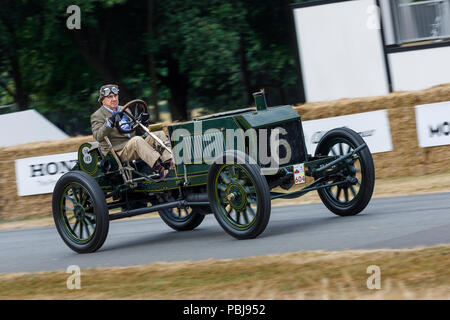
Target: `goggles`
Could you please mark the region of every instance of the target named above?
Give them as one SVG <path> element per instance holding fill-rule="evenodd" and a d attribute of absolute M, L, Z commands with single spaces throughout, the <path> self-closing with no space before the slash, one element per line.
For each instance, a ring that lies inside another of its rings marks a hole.
<path fill-rule="evenodd" d="M 111 87 L 107 87 L 103 89 L 102 88 L 101 94 L 103 97 L 107 97 L 108 95 L 112 93 L 116 95 L 119 93 L 119 89 L 115 86 Z"/>

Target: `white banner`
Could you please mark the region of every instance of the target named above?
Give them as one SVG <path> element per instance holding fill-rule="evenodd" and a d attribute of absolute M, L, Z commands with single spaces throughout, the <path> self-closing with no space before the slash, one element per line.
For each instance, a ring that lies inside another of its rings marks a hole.
<path fill-rule="evenodd" d="M 428 147 L 444 145 L 450 145 L 450 101 L 425 105 L 420 105 L 415 107 L 416 123 L 419 146 L 422 147 Z"/>
<path fill-rule="evenodd" d="M 380 110 L 371 112 L 321 119 L 307 121 L 303 122 L 303 126 L 307 150 L 309 154 L 314 155 L 318 143 L 321 137 L 327 132 L 332 129 L 340 127 L 347 127 L 359 133 L 365 141 L 372 153 L 378 153 L 391 151 L 393 150 L 392 141 L 387 110 Z"/>
<path fill-rule="evenodd" d="M 30 195 L 52 193 L 55 185 L 59 178 L 65 173 L 71 170 L 77 161 L 77 152 L 72 153 L 59 154 L 44 156 L 19 159 L 15 159 L 15 168 L 17 188 L 19 196 L 25 196 Z"/>

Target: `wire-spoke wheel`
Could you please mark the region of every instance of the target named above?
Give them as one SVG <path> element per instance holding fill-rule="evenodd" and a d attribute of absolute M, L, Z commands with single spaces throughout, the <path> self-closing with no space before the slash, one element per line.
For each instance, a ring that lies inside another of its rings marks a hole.
<path fill-rule="evenodd" d="M 216 218 L 224 230 L 236 238 L 243 239 L 254 238 L 264 231 L 270 218 L 271 205 L 270 191 L 265 178 L 261 173 L 260 169 L 257 165 L 246 163 L 238 164 L 237 159 L 231 164 L 213 164 L 210 168 L 208 176 L 208 196 Z"/>
<path fill-rule="evenodd" d="M 54 220 L 58 232 L 65 243 L 73 250 L 80 253 L 94 252 L 102 246 L 106 238 L 109 227 L 109 220 L 107 207 L 103 192 L 94 178 L 84 172 L 78 171 L 73 171 L 66 174 L 59 179 L 54 189 L 52 203 Z"/>
<path fill-rule="evenodd" d="M 158 212 L 161 218 L 168 226 L 177 231 L 183 231 L 192 230 L 199 226 L 204 219 L 204 213 L 198 208 L 186 207 L 184 208 L 177 208 L 161 210 Z"/>
<path fill-rule="evenodd" d="M 369 148 L 367 147 L 359 151 L 353 158 L 349 158 L 342 170 L 329 181 L 329 184 L 346 181 L 346 183 L 340 185 L 318 190 L 319 195 L 323 203 L 334 213 L 341 216 L 345 216 L 356 215 L 366 207 L 372 196 L 374 185 L 375 176 L 373 160 Z M 341 156 L 351 152 L 365 142 L 357 133 L 350 129 L 346 128 L 339 128 L 330 131 L 323 136 L 316 150 L 316 156 Z"/>
<path fill-rule="evenodd" d="M 61 199 L 61 214 L 65 229 L 68 231 L 68 235 L 77 243 L 87 243 L 92 237 L 96 228 L 97 220 L 94 211 L 92 198 L 90 196 L 88 192 L 83 186 L 78 183 L 73 182 L 68 185 L 63 192 L 64 195 Z"/>

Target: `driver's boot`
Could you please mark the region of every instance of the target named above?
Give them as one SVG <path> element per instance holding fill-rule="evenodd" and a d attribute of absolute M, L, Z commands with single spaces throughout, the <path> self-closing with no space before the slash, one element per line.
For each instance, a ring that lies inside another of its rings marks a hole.
<path fill-rule="evenodd" d="M 166 168 L 168 170 L 172 169 L 174 166 L 172 158 L 170 158 L 166 160 L 162 163 L 162 166 Z"/>
<path fill-rule="evenodd" d="M 165 177 L 168 173 L 168 172 L 159 158 L 158 160 L 156 160 L 152 168 L 155 172 L 155 173 L 159 175 L 161 179 L 165 178 Z"/>

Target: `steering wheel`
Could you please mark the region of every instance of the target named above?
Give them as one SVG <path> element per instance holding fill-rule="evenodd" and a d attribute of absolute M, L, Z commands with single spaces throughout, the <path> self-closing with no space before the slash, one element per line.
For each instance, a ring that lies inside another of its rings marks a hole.
<path fill-rule="evenodd" d="M 118 131 L 123 134 L 134 132 L 139 126 L 139 122 L 146 126 L 148 125 L 148 107 L 145 101 L 136 99 L 138 100 L 133 100 L 124 105 L 121 110 L 120 113 L 124 115 L 128 118 L 128 121 L 116 124 Z M 143 118 L 146 116 L 143 114 L 147 114 L 147 119 Z"/>

